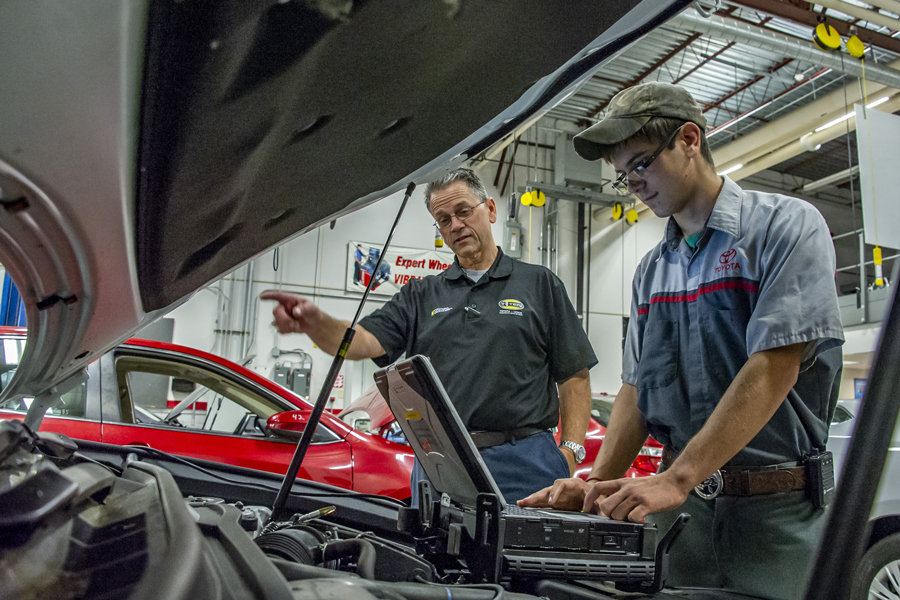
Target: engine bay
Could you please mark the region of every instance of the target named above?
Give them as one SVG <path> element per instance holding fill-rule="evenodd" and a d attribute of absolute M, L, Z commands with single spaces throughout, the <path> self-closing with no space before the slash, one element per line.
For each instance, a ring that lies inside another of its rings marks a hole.
<path fill-rule="evenodd" d="M 298 480 L 306 493 L 293 492 L 285 511 L 291 516 L 273 519 L 267 501 L 273 497 L 275 476 L 233 467 L 202 465 L 145 448 L 78 443 L 56 433 L 34 433 L 19 421 L 0 421 L 0 597 L 23 599 L 239 599 L 355 599 L 384 598 L 394 600 L 529 598 L 635 598 L 646 573 L 624 568 L 618 582 L 579 580 L 579 573 L 522 575 L 490 551 L 490 527 L 470 533 L 464 524 L 455 543 L 440 522 L 460 521 L 434 501 L 427 513 L 386 500 Z M 666 539 L 655 545 L 664 572 Z M 486 565 L 501 565 L 493 579 Z"/>

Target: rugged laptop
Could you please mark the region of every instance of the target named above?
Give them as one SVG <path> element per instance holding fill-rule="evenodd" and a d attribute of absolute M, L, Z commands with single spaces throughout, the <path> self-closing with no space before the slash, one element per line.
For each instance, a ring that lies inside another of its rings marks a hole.
<path fill-rule="evenodd" d="M 658 557 L 657 546 L 657 528 L 651 524 L 620 521 L 585 513 L 523 508 L 507 505 L 428 359 L 423 356 L 413 356 L 377 372 L 374 379 L 431 483 L 422 487 L 424 493 L 419 511 L 421 521 L 447 530 L 449 551 L 456 549 L 463 555 L 467 543 L 479 547 L 478 552 L 469 553 L 480 561 L 492 550 L 491 536 L 496 537 L 496 567 L 482 565 L 489 580 L 493 571 L 510 576 L 610 580 L 636 584 L 653 581 Z"/>

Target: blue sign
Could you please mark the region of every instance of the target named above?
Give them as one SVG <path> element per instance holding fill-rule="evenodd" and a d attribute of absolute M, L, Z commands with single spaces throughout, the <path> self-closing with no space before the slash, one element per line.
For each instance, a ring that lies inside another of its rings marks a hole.
<path fill-rule="evenodd" d="M 10 276 L 9 273 L 5 273 L 3 281 L 2 294 L 0 298 L 0 325 L 13 326 L 25 326 L 26 322 L 25 307 L 17 289 Z"/>

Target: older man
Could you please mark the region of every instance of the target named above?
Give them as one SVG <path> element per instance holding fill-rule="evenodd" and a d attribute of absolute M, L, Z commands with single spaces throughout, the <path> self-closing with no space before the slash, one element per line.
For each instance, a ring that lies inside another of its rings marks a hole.
<path fill-rule="evenodd" d="M 494 241 L 490 225 L 497 220 L 497 207 L 472 169 L 459 168 L 425 187 L 426 206 L 456 257 L 453 265 L 440 274 L 411 281 L 383 307 L 361 320 L 347 357 L 352 360 L 371 358 L 384 367 L 404 355 L 428 355 L 507 501 L 516 501 L 562 477 L 571 476 L 584 455 L 583 442 L 590 416 L 589 369 L 598 362 L 560 280 L 546 268 L 517 261 L 503 254 Z M 305 333 L 326 352 L 335 354 L 348 323 L 330 317 L 305 298 L 278 292 L 265 292 L 260 298 L 280 301 L 274 312 L 277 331 Z M 411 479 L 414 498 L 424 471 L 416 464 Z M 549 429 L 561 423 L 561 444 L 558 448 Z"/>

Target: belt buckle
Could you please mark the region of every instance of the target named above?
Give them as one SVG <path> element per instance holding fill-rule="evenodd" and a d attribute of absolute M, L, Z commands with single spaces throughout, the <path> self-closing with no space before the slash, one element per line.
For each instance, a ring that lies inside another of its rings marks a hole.
<path fill-rule="evenodd" d="M 722 494 L 724 487 L 724 482 L 720 471 L 716 470 L 711 476 L 699 484 L 694 489 L 698 496 L 706 500 L 711 500 Z"/>

